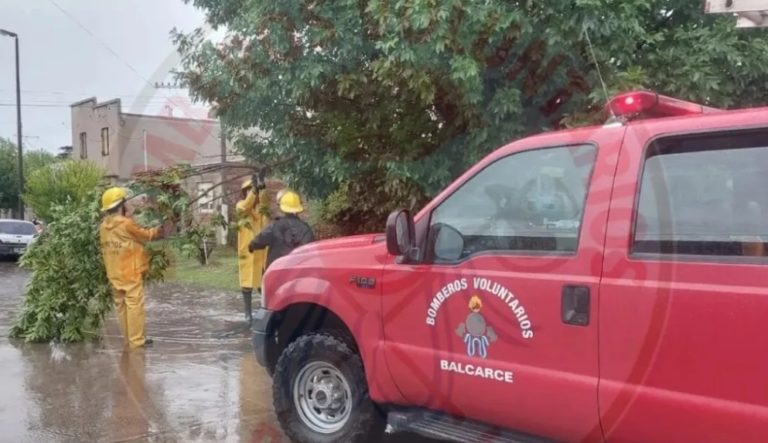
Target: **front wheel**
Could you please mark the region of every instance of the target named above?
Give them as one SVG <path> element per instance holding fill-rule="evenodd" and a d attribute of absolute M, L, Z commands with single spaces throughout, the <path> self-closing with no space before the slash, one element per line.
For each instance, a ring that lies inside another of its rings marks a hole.
<path fill-rule="evenodd" d="M 312 333 L 299 338 L 286 348 L 278 360 L 273 379 L 273 391 L 275 412 L 285 434 L 294 442 L 368 442 L 382 434 L 384 422 L 382 416 L 369 397 L 362 361 L 342 340 L 325 333 Z"/>

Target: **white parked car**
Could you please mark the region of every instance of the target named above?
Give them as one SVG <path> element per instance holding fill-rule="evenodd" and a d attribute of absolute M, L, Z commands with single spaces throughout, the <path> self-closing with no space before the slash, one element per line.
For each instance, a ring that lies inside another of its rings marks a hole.
<path fill-rule="evenodd" d="M 33 223 L 21 220 L 5 219 L 0 219 L 0 256 L 18 256 L 22 255 L 28 246 L 34 241 L 38 234 L 36 227 Z"/>

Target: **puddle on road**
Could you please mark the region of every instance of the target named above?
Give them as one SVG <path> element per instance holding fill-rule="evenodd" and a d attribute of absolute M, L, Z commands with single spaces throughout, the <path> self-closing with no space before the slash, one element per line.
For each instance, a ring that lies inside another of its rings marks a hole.
<path fill-rule="evenodd" d="M 256 361 L 250 346 L 250 331 L 244 322 L 240 295 L 214 290 L 200 290 L 167 284 L 148 288 L 146 299 L 147 334 L 156 340 L 154 347 L 144 350 L 125 351 L 113 313 L 108 317 L 104 339 L 99 342 L 79 344 L 25 344 L 5 338 L 21 302 L 23 287 L 29 275 L 12 264 L 4 261 L 0 266 L 0 331 L 3 335 L 0 345 L 0 427 L 0 441 L 29 442 L 111 441 L 189 442 L 216 441 L 263 441 L 264 437 L 271 436 L 271 442 L 286 441 L 278 429 L 271 411 L 271 381 Z"/>
<path fill-rule="evenodd" d="M 103 340 L 95 343 L 71 344 L 26 344 L 6 339 L 11 322 L 18 312 L 28 274 L 9 262 L 0 262 L 0 442 L 250 442 L 288 442 L 277 425 L 271 405 L 271 380 L 256 361 L 250 343 L 250 333 L 244 322 L 241 295 L 215 290 L 202 290 L 167 284 L 148 288 L 146 299 L 147 334 L 157 340 L 153 348 L 125 352 L 113 313 L 108 317 Z M 388 442 L 421 442 L 425 440 L 406 435 L 384 440 Z"/>
<path fill-rule="evenodd" d="M 183 343 L 219 343 L 223 341 L 247 341 L 250 337 L 250 330 L 244 319 L 242 298 L 240 294 L 217 290 L 191 288 L 177 285 L 165 284 L 150 287 L 147 291 L 147 328 L 148 334 L 159 341 Z"/>
<path fill-rule="evenodd" d="M 16 261 L 4 257 L 0 257 L 0 337 L 7 337 L 12 322 L 18 312 L 22 294 L 29 276 L 28 272 L 18 267 Z"/>
<path fill-rule="evenodd" d="M 216 343 L 221 340 L 244 340 L 250 337 L 250 331 L 244 321 L 241 294 L 218 290 L 193 288 L 171 284 L 161 284 L 148 286 L 146 294 L 146 318 L 148 335 L 163 340 L 184 343 Z M 20 308 L 23 291 L 29 276 L 28 272 L 18 267 L 15 262 L 6 259 L 0 262 L 0 335 L 6 336 L 14 319 Z M 113 318 L 109 317 L 108 324 L 112 322 Z"/>

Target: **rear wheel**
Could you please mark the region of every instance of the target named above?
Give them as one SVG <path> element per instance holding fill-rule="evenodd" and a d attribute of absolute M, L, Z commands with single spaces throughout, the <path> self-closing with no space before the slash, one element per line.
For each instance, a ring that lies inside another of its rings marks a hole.
<path fill-rule="evenodd" d="M 274 407 L 283 431 L 293 442 L 367 442 L 382 435 L 384 423 L 382 415 L 369 398 L 366 380 L 361 359 L 342 340 L 326 333 L 312 333 L 298 338 L 280 355 L 273 379 Z"/>

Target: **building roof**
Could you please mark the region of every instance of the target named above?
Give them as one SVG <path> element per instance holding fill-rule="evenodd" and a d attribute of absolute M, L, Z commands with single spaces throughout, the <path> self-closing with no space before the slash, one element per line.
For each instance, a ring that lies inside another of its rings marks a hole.
<path fill-rule="evenodd" d="M 157 119 L 171 121 L 175 121 L 196 122 L 208 124 L 219 124 L 218 120 L 207 118 L 200 118 L 180 117 L 146 114 L 128 113 L 124 113 L 121 109 L 120 115 L 129 117 Z M 121 108 L 121 99 L 117 98 L 109 100 L 99 103 L 96 97 L 91 97 L 74 103 L 70 104 L 70 108 L 81 107 L 84 105 L 90 104 L 92 109 L 98 108 L 114 104 Z"/>
<path fill-rule="evenodd" d="M 123 116 L 142 118 L 146 118 L 159 119 L 173 121 L 191 121 L 196 122 L 218 124 L 218 120 L 208 119 L 193 118 L 183 117 L 175 117 L 159 115 L 144 114 L 128 113 L 122 113 Z"/>
<path fill-rule="evenodd" d="M 92 103 L 95 105 L 97 102 L 97 98 L 94 96 L 71 104 L 70 107 L 78 107 L 88 103 Z"/>

